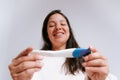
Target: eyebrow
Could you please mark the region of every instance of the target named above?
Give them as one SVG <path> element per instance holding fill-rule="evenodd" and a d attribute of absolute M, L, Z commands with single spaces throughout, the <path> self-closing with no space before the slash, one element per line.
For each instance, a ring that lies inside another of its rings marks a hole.
<path fill-rule="evenodd" d="M 48 21 L 48 23 L 54 23 L 54 21 Z"/>
<path fill-rule="evenodd" d="M 49 23 L 55 23 L 55 21 L 51 20 L 49 21 L 47 22 Z M 60 22 L 66 22 L 66 20 L 60 20 Z"/>

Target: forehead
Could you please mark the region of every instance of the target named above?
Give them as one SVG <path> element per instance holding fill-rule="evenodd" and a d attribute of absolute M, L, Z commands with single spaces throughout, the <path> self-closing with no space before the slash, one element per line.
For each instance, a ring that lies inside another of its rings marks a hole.
<path fill-rule="evenodd" d="M 55 21 L 66 21 L 66 19 L 64 18 L 65 17 L 60 14 L 56 13 L 56 14 L 51 15 L 48 22 Z"/>

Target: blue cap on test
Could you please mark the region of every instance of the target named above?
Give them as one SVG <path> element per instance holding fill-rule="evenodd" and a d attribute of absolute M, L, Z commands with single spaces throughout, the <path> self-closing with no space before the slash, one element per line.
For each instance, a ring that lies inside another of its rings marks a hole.
<path fill-rule="evenodd" d="M 91 50 L 87 48 L 76 48 L 73 52 L 73 54 L 72 52 L 73 57 L 78 58 L 84 56 L 85 56 L 91 53 Z"/>

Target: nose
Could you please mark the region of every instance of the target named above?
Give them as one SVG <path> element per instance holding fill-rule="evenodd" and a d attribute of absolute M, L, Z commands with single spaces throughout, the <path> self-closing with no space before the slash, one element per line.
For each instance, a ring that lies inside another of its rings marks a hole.
<path fill-rule="evenodd" d="M 61 25 L 56 25 L 56 30 L 61 30 L 62 29 Z"/>

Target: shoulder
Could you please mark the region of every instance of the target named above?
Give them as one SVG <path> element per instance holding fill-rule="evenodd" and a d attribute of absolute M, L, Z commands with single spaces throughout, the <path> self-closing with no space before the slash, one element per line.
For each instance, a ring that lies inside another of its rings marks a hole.
<path fill-rule="evenodd" d="M 107 80 L 118 80 L 116 76 L 110 73 L 109 73 L 106 79 Z"/>

